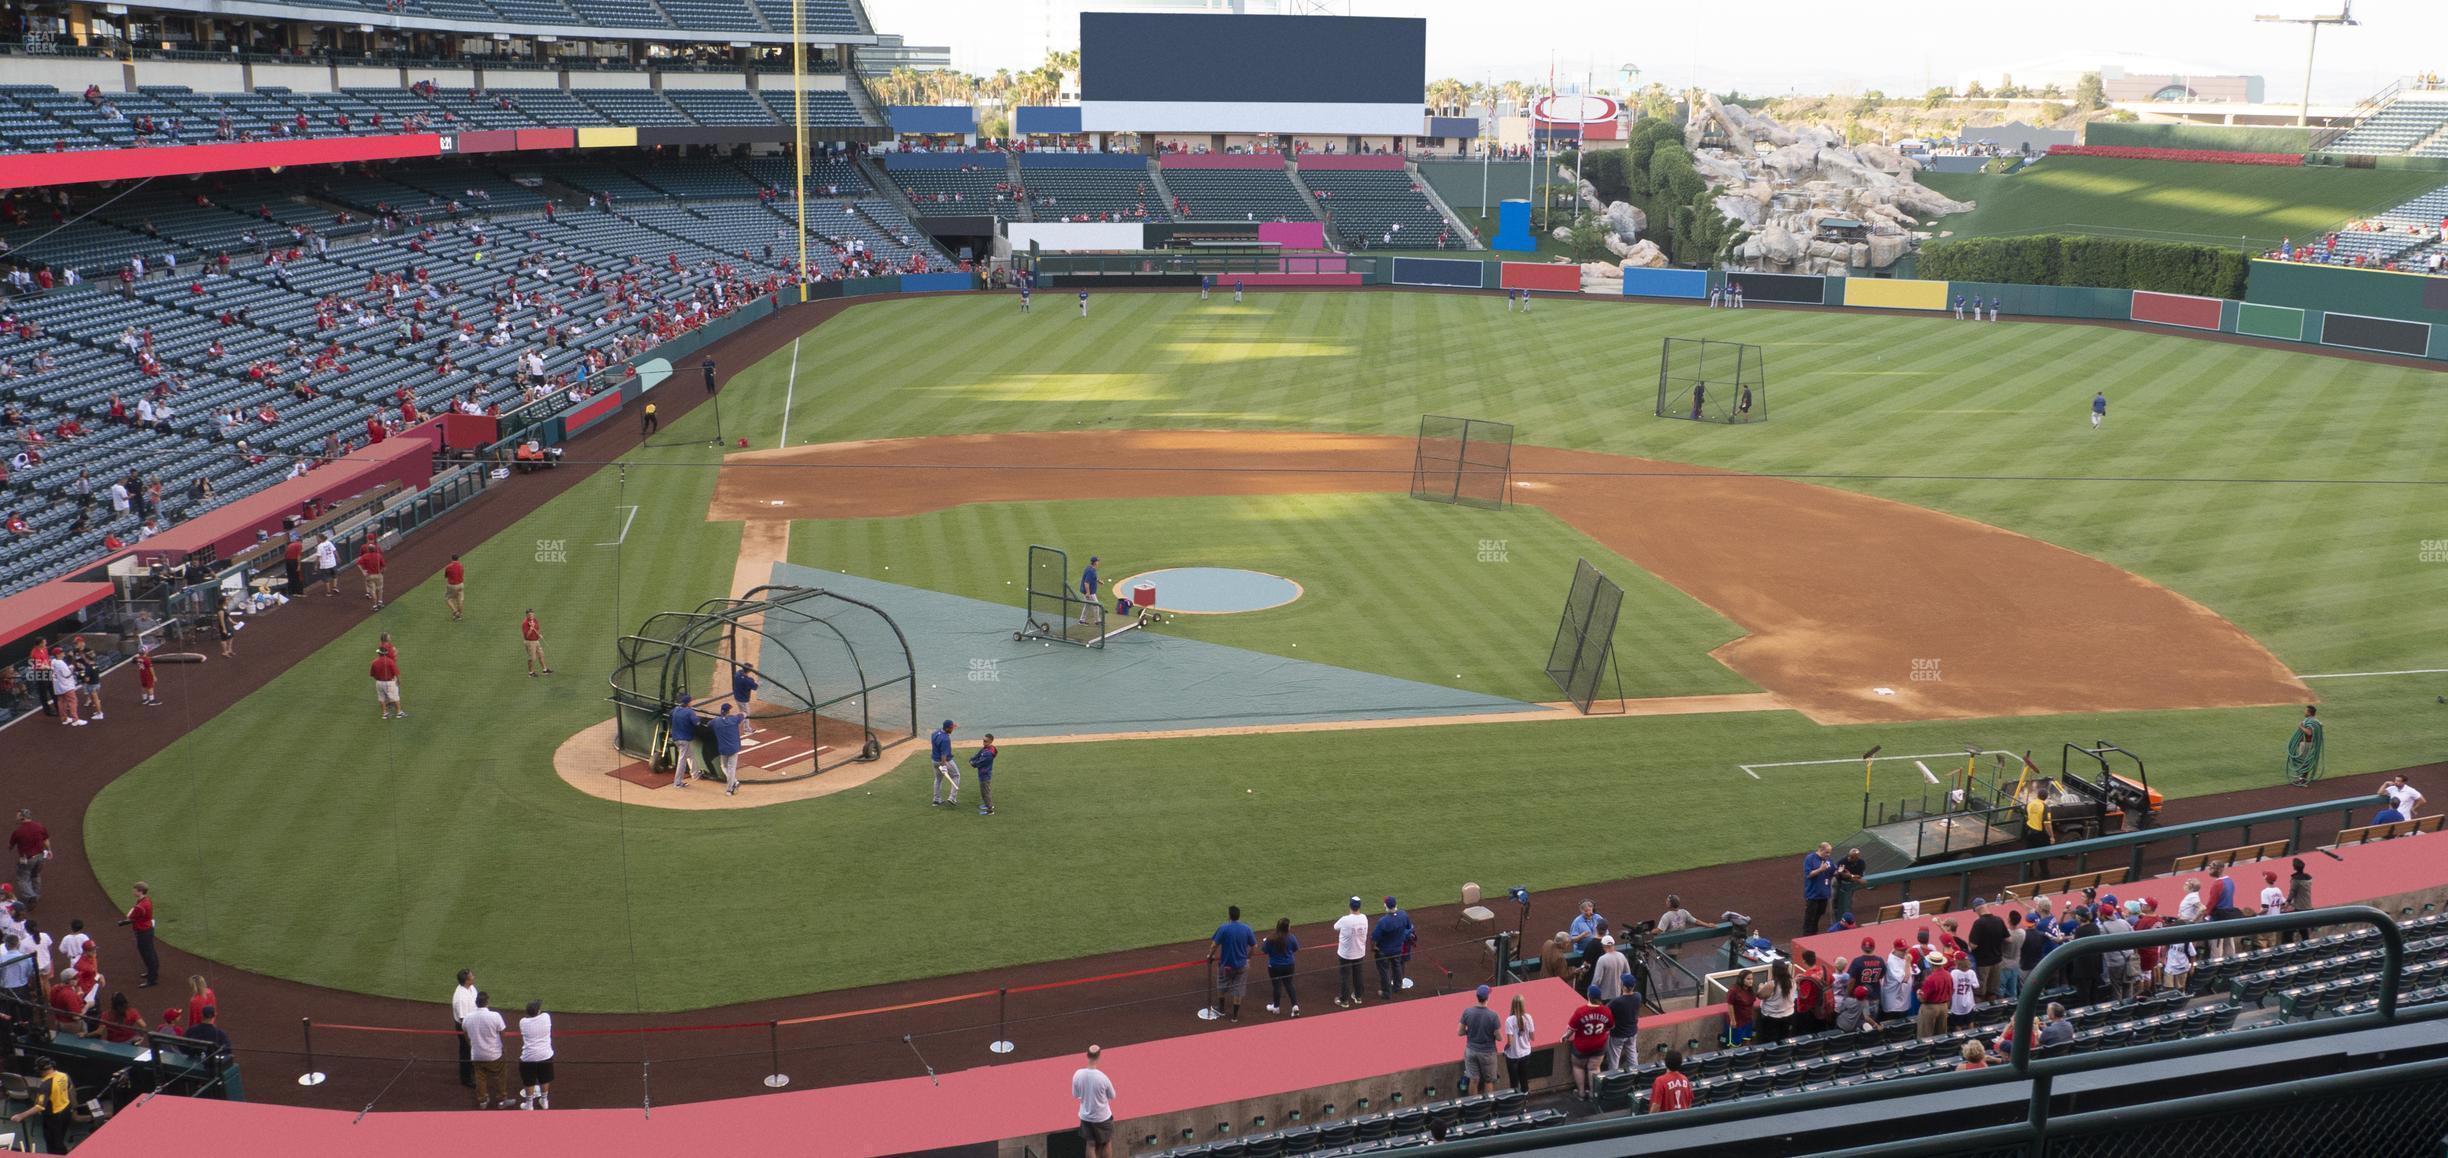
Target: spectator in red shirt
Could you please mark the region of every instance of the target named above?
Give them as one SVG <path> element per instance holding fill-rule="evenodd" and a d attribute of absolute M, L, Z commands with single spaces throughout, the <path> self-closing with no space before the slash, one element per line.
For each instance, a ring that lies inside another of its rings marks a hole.
<path fill-rule="evenodd" d="M 1586 1101 L 1595 1097 L 1595 1082 L 1614 1021 L 1605 1004 L 1599 1000 L 1599 989 L 1594 984 L 1586 992 L 1587 1003 L 1575 1010 L 1567 1022 L 1571 1054 L 1571 1066 L 1576 1097 Z"/>
<path fill-rule="evenodd" d="M 1746 972 L 1737 975 L 1727 991 L 1726 998 L 1729 1011 L 1727 1042 L 1728 1046 L 1739 1046 L 1749 1041 L 1754 1034 L 1756 1014 L 1760 1001 L 1752 973 Z"/>
<path fill-rule="evenodd" d="M 373 680 L 383 720 L 406 716 L 398 687 L 399 669 L 394 652 L 386 645 L 379 645 L 370 667 L 370 675 Z"/>
<path fill-rule="evenodd" d="M 552 674 L 546 659 L 542 642 L 539 622 L 532 608 L 527 610 L 521 625 L 521 632 L 527 655 L 528 673 L 532 678 L 542 674 Z"/>
<path fill-rule="evenodd" d="M 446 605 L 454 621 L 462 620 L 464 601 L 464 570 L 459 554 L 454 553 L 444 568 L 444 576 L 446 584 Z"/>
<path fill-rule="evenodd" d="M 153 662 L 148 650 L 140 650 L 135 659 L 141 706 L 157 706 L 160 702 L 157 695 L 157 679 Z"/>
<path fill-rule="evenodd" d="M 383 571 L 386 564 L 378 546 L 369 540 L 355 561 L 364 578 L 366 595 L 375 610 L 383 607 Z"/>
<path fill-rule="evenodd" d="M 1663 1061 L 1667 1069 L 1654 1080 L 1650 1096 L 1649 1112 L 1654 1113 L 1687 1109 L 1694 1105 L 1694 1092 L 1692 1080 L 1683 1071 L 1684 1057 L 1680 1049 L 1669 1049 Z"/>
<path fill-rule="evenodd" d="M 40 900 L 43 869 L 50 855 L 50 835 L 46 827 L 36 820 L 30 808 L 22 808 L 17 812 L 19 823 L 9 834 L 8 843 L 16 858 L 15 893 L 29 907 Z"/>
<path fill-rule="evenodd" d="M 134 1009 L 124 992 L 115 992 L 112 996 L 108 1011 L 102 1019 L 102 1037 L 107 1043 L 124 1044 L 139 1040 L 149 1028 L 139 1012 Z"/>
<path fill-rule="evenodd" d="M 132 885 L 136 900 L 118 924 L 132 928 L 139 957 L 144 965 L 144 978 L 139 984 L 140 988 L 155 986 L 158 982 L 159 960 L 155 944 L 154 911 L 148 883 L 140 881 Z"/>
<path fill-rule="evenodd" d="M 190 994 L 186 1014 L 187 1024 L 199 1024 L 203 1020 L 204 1010 L 217 1007 L 216 994 L 201 975 L 191 975 L 189 979 Z"/>

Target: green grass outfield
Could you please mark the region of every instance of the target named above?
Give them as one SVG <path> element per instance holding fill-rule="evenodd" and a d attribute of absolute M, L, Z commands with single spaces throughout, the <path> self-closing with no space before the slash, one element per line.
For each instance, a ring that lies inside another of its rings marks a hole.
<path fill-rule="evenodd" d="M 677 1009 L 1199 937 L 1223 902 L 1311 919 L 1355 891 L 1442 900 L 1468 878 L 1556 887 L 1792 850 L 1852 831 L 1858 773 L 1846 764 L 1743 773 L 1736 765 L 1947 749 L 1966 740 L 2009 749 L 2108 737 L 2149 757 L 2155 786 L 2180 796 L 2272 783 L 2293 713 L 2285 708 L 1829 728 L 1777 713 L 1069 745 L 1006 754 L 997 818 L 923 808 L 923 767 L 900 767 L 861 793 L 732 814 L 676 814 L 582 798 L 548 772 L 552 748 L 602 715 L 611 638 L 653 610 L 692 605 L 728 583 L 737 531 L 705 522 L 704 449 L 640 451 L 625 486 L 607 471 L 468 554 L 472 620 L 449 623 L 435 583 L 400 593 L 388 611 L 104 790 L 86 819 L 86 846 L 103 881 L 149 880 L 163 899 L 166 939 L 221 961 L 336 987 L 431 999 L 460 964 L 569 1010 Z M 1509 419 L 1527 442 L 1792 473 L 1979 518 L 2099 556 L 2180 590 L 2239 623 L 2306 674 L 2446 667 L 2448 564 L 2420 561 L 2439 538 L 2448 395 L 2433 372 L 2104 328 L 1542 299 L 1533 317 L 1509 316 L 1496 295 L 1255 294 L 1241 308 L 1184 294 L 1103 294 L 1086 322 L 1056 308 L 1023 317 L 1005 296 L 860 304 L 807 340 L 793 381 L 788 349 L 725 386 L 723 428 L 771 446 L 789 405 L 791 441 L 1107 425 L 1408 432 L 1424 410 Z M 1182 544 L 1207 542 L 1451 619 L 1374 643 L 1354 625 L 1310 625 L 1345 662 L 1425 679 L 1517 663 L 1519 640 L 1481 625 L 1519 615 L 1542 644 L 1557 583 L 1531 583 L 1531 611 L 1486 612 L 1489 566 L 1409 530 L 1447 516 L 1474 546 L 1494 519 L 1544 568 L 1580 546 L 1536 511 L 1499 514 L 1359 499 L 1166 504 L 1160 520 L 1123 504 L 1016 504 L 912 519 L 798 528 L 800 560 L 992 597 L 1007 546 L 1051 533 L 1113 537 L 1112 556 L 1190 563 Z M 1671 333 L 1766 343 L 1774 421 L 1743 429 L 1651 419 L 1657 337 Z M 2323 681 L 2334 772 L 2436 759 L 2448 675 Z M 363 670 L 377 629 L 399 637 L 410 720 L 377 722 Z M 560 677 L 528 681 L 513 629 L 524 606 L 541 607 Z M 922 900 L 927 924 L 971 933 L 957 962 L 906 952 Z M 1295 641 L 1265 616 L 1215 624 L 1213 639 L 1268 648 Z M 1670 660 L 1700 679 L 1711 634 L 1692 616 Z M 2095 386 L 2113 400 L 2109 428 L 2094 434 L 2082 415 Z M 623 548 L 604 548 L 625 503 L 641 507 Z M 1367 559 L 1420 544 L 1405 575 Z M 1909 795 L 1920 778 L 1900 769 L 1879 790 Z M 1898 558 L 1896 597 L 1909 599 L 1913 559 Z M 1440 609 L 1434 570 L 1460 594 Z"/>
<path fill-rule="evenodd" d="M 2300 243 L 2357 217 L 2392 207 L 2448 183 L 2448 174 L 2321 167 L 2277 167 L 2052 156 L 2012 175 L 1920 173 L 1916 180 L 1953 198 L 1979 202 L 1975 211 L 1925 223 L 1958 238 L 2045 233 L 2084 233 L 2272 249 L 2288 236 Z"/>

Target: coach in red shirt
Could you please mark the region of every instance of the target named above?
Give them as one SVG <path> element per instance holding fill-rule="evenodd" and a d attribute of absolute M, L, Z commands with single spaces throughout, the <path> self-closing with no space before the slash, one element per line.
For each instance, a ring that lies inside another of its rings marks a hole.
<path fill-rule="evenodd" d="M 382 573 L 386 564 L 378 546 L 370 540 L 355 561 L 364 578 L 367 598 L 371 601 L 373 608 L 378 609 L 384 606 Z"/>
<path fill-rule="evenodd" d="M 140 881 L 133 885 L 136 900 L 118 924 L 132 928 L 138 954 L 145 967 L 143 979 L 138 987 L 151 987 L 158 984 L 159 963 L 154 934 L 154 910 L 149 894 L 149 885 Z"/>
<path fill-rule="evenodd" d="M 383 719 L 392 719 L 394 714 L 403 719 L 405 714 L 398 685 L 399 671 L 395 650 L 388 644 L 386 635 L 386 642 L 379 645 L 369 670 L 376 692 Z"/>
<path fill-rule="evenodd" d="M 303 576 L 303 544 L 293 532 L 282 550 L 287 583 L 287 594 L 292 597 L 302 595 L 305 584 Z"/>
<path fill-rule="evenodd" d="M 446 605 L 454 621 L 461 619 L 464 605 L 464 569 L 458 554 L 454 553 L 443 570 L 446 586 Z"/>

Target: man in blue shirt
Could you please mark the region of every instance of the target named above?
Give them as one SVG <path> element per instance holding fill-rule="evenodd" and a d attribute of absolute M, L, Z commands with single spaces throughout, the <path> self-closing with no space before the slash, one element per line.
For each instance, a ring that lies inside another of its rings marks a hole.
<path fill-rule="evenodd" d="M 1396 897 L 1388 896 L 1384 898 L 1384 911 L 1374 926 L 1373 939 L 1381 990 L 1381 1000 L 1391 1001 L 1404 987 L 1404 974 L 1413 928 L 1411 920 L 1397 905 Z"/>
<path fill-rule="evenodd" d="M 1088 306 L 1089 294 L 1085 289 L 1078 292 L 1079 316 L 1083 318 L 1088 317 Z"/>
<path fill-rule="evenodd" d="M 2107 402 L 2103 392 L 2097 392 L 2091 404 L 2091 425 L 2095 430 L 2101 427 L 2107 412 Z"/>
<path fill-rule="evenodd" d="M 957 804 L 960 782 L 952 746 L 952 734 L 956 727 L 954 720 L 946 719 L 930 736 L 930 756 L 935 768 L 932 805 Z"/>
<path fill-rule="evenodd" d="M 2371 824 L 2378 825 L 2396 823 L 2407 819 L 2404 813 L 2393 802 L 2383 808 L 2372 817 Z"/>
<path fill-rule="evenodd" d="M 1092 555 L 1081 574 L 1078 585 L 1082 605 L 1078 621 L 1082 625 L 1087 625 L 1090 621 L 1091 610 L 1101 604 L 1099 568 L 1099 556 Z"/>
<path fill-rule="evenodd" d="M 752 697 L 761 686 L 752 665 L 735 664 L 732 680 L 732 699 L 742 718 L 741 733 L 744 736 L 753 734 L 754 730 L 747 722 L 746 718 Z"/>
<path fill-rule="evenodd" d="M 726 795 L 735 795 L 738 787 L 737 768 L 744 717 L 735 713 L 732 703 L 723 703 L 716 717 L 706 722 L 713 737 L 719 769 L 726 783 Z"/>
<path fill-rule="evenodd" d="M 1824 842 L 1806 856 L 1803 868 L 1805 911 L 1803 936 L 1811 936 L 1819 932 L 1831 898 L 1838 864 L 1832 854 L 1832 845 Z"/>
<path fill-rule="evenodd" d="M 1594 901 L 1586 899 L 1580 903 L 1579 913 L 1570 924 L 1568 931 L 1574 942 L 1576 956 L 1595 960 L 1600 939 L 1608 925 L 1607 919 L 1595 911 Z"/>
<path fill-rule="evenodd" d="M 1208 301 L 1213 282 L 1213 275 L 1202 275 L 1201 282 L 1201 301 Z"/>
<path fill-rule="evenodd" d="M 697 741 L 699 717 L 691 705 L 691 697 L 682 693 L 676 706 L 670 710 L 668 731 L 673 753 L 674 787 L 685 788 L 691 776 L 693 749 Z"/>
<path fill-rule="evenodd" d="M 979 815 L 992 815 L 994 811 L 991 798 L 991 785 L 995 762 L 998 752 L 992 733 L 987 733 L 980 748 L 970 759 L 969 763 L 975 771 L 981 800 Z"/>
<path fill-rule="evenodd" d="M 1246 990 L 1246 972 L 1250 951 L 1256 940 L 1252 929 L 1241 921 L 1241 912 L 1236 904 L 1228 907 L 1228 918 L 1211 936 L 1207 960 L 1216 967 L 1216 999 L 1214 1008 L 1229 1021 L 1237 1022 L 1241 1000 Z"/>
<path fill-rule="evenodd" d="M 1020 286 L 1019 300 L 1024 314 L 1031 313 L 1031 288 L 1025 280 Z"/>

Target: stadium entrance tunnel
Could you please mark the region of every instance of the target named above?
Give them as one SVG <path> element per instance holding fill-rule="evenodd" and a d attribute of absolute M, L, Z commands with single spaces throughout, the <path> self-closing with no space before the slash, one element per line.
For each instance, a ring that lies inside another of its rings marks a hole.
<path fill-rule="evenodd" d="M 1114 585 L 1114 599 L 1177 614 L 1212 615 L 1259 611 L 1285 606 L 1305 594 L 1300 584 L 1285 577 L 1245 569 L 1201 566 L 1158 569 L 1127 578 Z"/>

